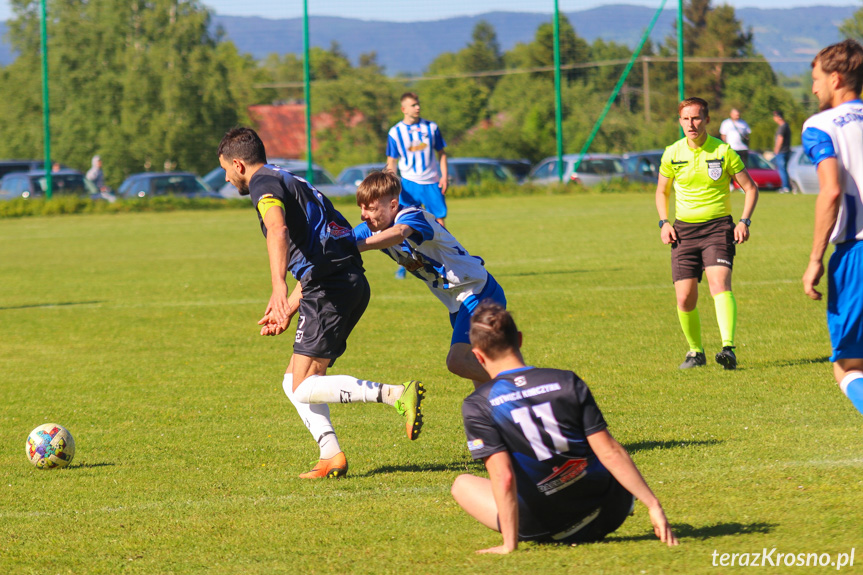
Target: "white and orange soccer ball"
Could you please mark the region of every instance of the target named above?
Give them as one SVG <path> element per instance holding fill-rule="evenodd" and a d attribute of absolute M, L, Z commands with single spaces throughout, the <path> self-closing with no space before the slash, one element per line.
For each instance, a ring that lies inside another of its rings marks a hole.
<path fill-rule="evenodd" d="M 40 469 L 49 469 L 67 466 L 73 460 L 75 449 L 74 438 L 66 428 L 57 424 L 49 423 L 40 426 L 33 430 L 28 436 L 25 448 L 28 459 L 34 466 Z"/>

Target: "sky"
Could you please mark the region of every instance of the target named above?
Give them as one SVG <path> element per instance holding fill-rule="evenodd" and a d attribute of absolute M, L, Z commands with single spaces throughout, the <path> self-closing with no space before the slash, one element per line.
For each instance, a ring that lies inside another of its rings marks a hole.
<path fill-rule="evenodd" d="M 436 20 L 453 16 L 475 15 L 492 11 L 527 12 L 553 12 L 554 0 L 533 0 L 529 9 L 524 0 L 308 0 L 309 15 L 337 16 L 367 20 L 408 21 Z M 206 0 L 202 2 L 220 15 L 260 16 L 270 18 L 290 18 L 301 17 L 303 13 L 303 0 Z M 786 8 L 802 6 L 821 5 L 858 6 L 860 0 L 732 0 L 714 0 L 714 5 L 727 3 L 736 8 L 752 7 L 767 8 Z M 661 0 L 558 0 L 560 11 L 572 12 L 602 5 L 621 4 L 631 4 L 659 7 Z M 0 21 L 13 17 L 7 0 L 0 0 Z M 667 7 L 671 8 L 677 4 L 674 0 L 667 0 Z M 545 11 L 536 7 L 545 4 L 549 5 Z"/>

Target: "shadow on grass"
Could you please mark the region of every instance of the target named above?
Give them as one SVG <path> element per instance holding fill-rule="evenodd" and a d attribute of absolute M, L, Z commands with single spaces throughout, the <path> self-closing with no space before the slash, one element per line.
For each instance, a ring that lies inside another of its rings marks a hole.
<path fill-rule="evenodd" d="M 824 357 L 810 358 L 801 358 L 786 360 L 781 360 L 768 363 L 765 365 L 776 367 L 790 367 L 804 365 L 823 363 L 829 363 L 830 360 L 829 356 L 822 356 Z"/>
<path fill-rule="evenodd" d="M 426 465 L 417 464 L 386 466 L 370 470 L 364 473 L 350 473 L 355 477 L 368 477 L 380 474 L 385 474 L 397 472 L 450 472 L 454 471 L 471 472 L 476 473 L 485 469 L 481 461 L 456 461 L 446 464 L 439 463 Z"/>
<path fill-rule="evenodd" d="M 43 308 L 64 307 L 80 305 L 88 305 L 106 303 L 102 300 L 98 300 L 96 301 L 66 302 L 52 303 L 34 304 L 22 305 L 18 306 L 0 307 L 0 311 L 11 310 L 16 310 L 38 308 Z"/>
<path fill-rule="evenodd" d="M 448 463 L 436 463 L 427 465 L 419 464 L 411 464 L 380 467 L 361 474 L 352 472 L 353 477 L 366 477 L 381 474 L 397 472 L 449 472 L 453 471 L 470 472 L 482 472 L 486 469 L 481 461 L 461 460 Z M 714 439 L 689 441 L 685 440 L 661 441 L 646 441 L 623 444 L 626 450 L 631 453 L 656 449 L 672 449 L 701 446 L 719 445 L 722 441 Z"/>
<path fill-rule="evenodd" d="M 569 270 L 557 270 L 543 271 L 529 272 L 507 273 L 496 273 L 494 277 L 519 277 L 536 276 L 559 275 L 577 274 L 590 272 L 595 270 L 577 269 L 573 269 Z M 619 270 L 603 270 L 606 271 L 621 271 Z"/>
<path fill-rule="evenodd" d="M 80 469 L 97 468 L 102 467 L 115 466 L 115 463 L 107 462 L 100 462 L 98 463 L 92 463 L 72 464 L 67 467 L 68 470 Z"/>
<path fill-rule="evenodd" d="M 723 536 L 755 534 L 768 534 L 779 524 L 760 522 L 746 524 L 736 523 L 719 523 L 701 527 L 697 527 L 687 524 L 672 524 L 671 526 L 678 539 L 688 538 L 705 540 Z M 636 536 L 626 536 L 622 537 L 611 535 L 602 540 L 606 543 L 649 540 L 658 540 L 652 532 Z"/>
<path fill-rule="evenodd" d="M 683 440 L 661 441 L 645 441 L 623 444 L 626 450 L 632 453 L 641 451 L 645 451 L 657 449 L 666 449 L 681 448 L 699 446 L 708 446 L 720 444 L 722 441 L 714 439 L 700 440 L 691 441 Z"/>

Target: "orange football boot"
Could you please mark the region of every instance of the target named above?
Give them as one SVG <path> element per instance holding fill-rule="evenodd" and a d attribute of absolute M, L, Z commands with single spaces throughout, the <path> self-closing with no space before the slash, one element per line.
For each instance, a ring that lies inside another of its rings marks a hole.
<path fill-rule="evenodd" d="M 341 478 L 347 475 L 348 469 L 348 464 L 344 452 L 340 452 L 331 458 L 327 459 L 320 459 L 312 470 L 299 475 L 300 478 L 305 479 L 334 478 Z"/>

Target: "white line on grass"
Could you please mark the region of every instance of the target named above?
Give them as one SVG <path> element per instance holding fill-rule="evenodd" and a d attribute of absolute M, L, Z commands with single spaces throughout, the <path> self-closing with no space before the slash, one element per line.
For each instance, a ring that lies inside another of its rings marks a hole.
<path fill-rule="evenodd" d="M 266 305 L 266 299 L 244 299 L 242 300 L 214 300 L 180 301 L 121 303 L 85 303 L 77 304 L 65 303 L 25 306 L 20 309 L 53 309 L 74 308 L 119 309 L 188 307 L 212 307 L 227 306 Z M 619 286 L 578 286 L 577 290 L 584 291 L 602 292 L 652 290 L 669 290 L 671 284 L 654 284 Z M 392 301 L 426 301 L 428 297 L 424 291 L 414 294 L 394 293 L 385 293 L 373 294 L 373 299 Z M 735 281 L 736 285 L 757 286 L 798 283 L 798 279 L 776 279 L 759 281 Z M 536 289 L 529 290 L 507 290 L 507 293 L 515 295 L 536 295 Z M 559 289 L 542 289 L 543 293 L 572 293 L 573 286 Z"/>

